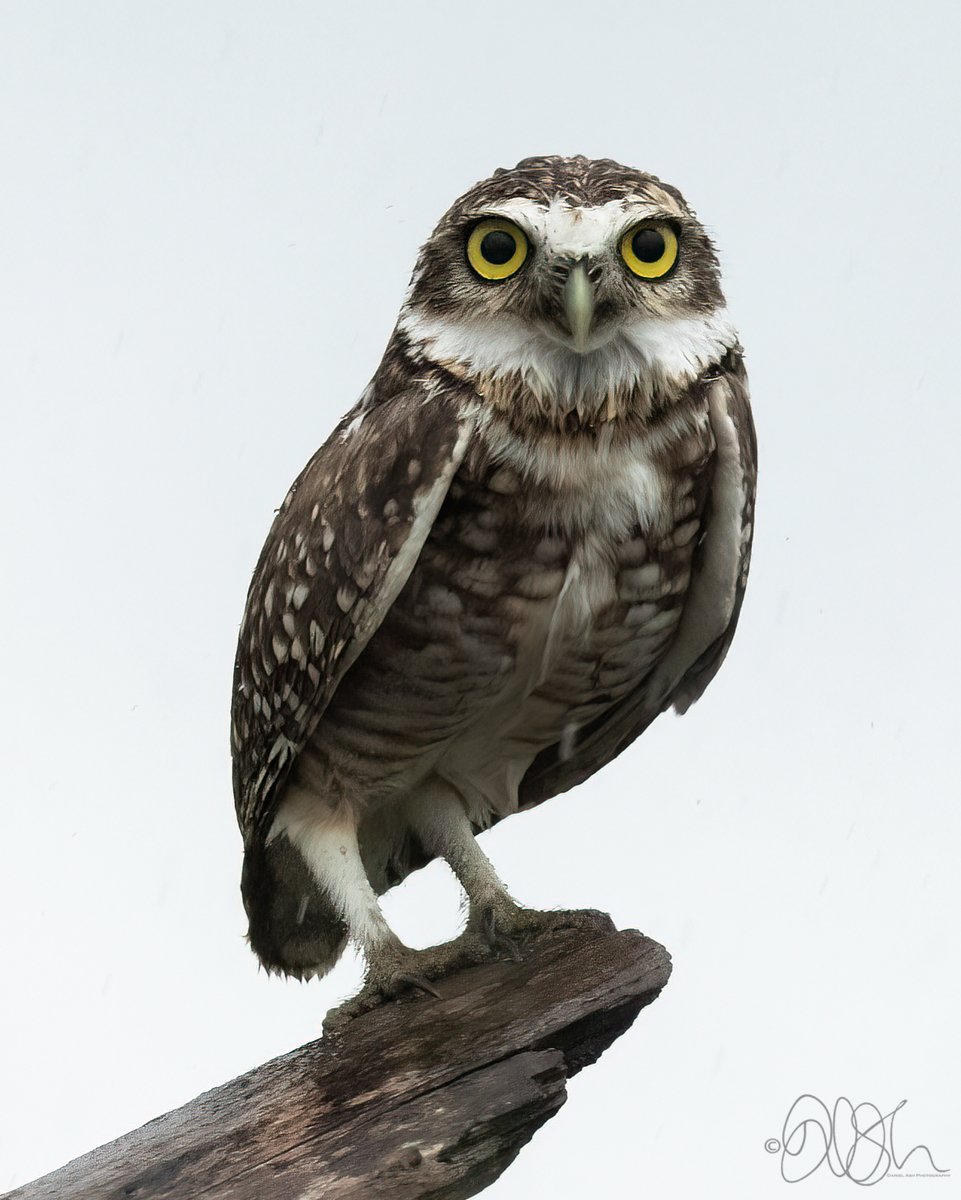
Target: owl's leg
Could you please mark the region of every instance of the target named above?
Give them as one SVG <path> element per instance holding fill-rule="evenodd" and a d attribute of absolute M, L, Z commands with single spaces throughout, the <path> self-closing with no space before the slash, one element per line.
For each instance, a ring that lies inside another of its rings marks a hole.
<path fill-rule="evenodd" d="M 385 997 L 395 995 L 407 986 L 438 995 L 419 971 L 418 952 L 404 945 L 387 923 L 363 864 L 359 848 L 356 821 L 351 811 L 327 811 L 311 797 L 294 792 L 282 804 L 271 836 L 284 832 L 300 852 L 318 885 L 328 896 L 338 915 L 347 927 L 348 936 L 362 951 L 367 967 L 364 988 L 348 1015 L 357 1015 Z"/>
<path fill-rule="evenodd" d="M 518 905 L 498 876 L 493 865 L 478 845 L 472 825 L 460 796 L 452 788 L 430 786 L 407 809 L 411 823 L 428 850 L 445 859 L 464 889 L 469 903 L 467 934 L 479 936 L 494 951 L 504 952 L 517 961 L 522 958 L 516 939 L 552 930 L 574 927 L 610 931 L 614 927 L 608 915 L 590 910 L 535 910 Z"/>
<path fill-rule="evenodd" d="M 478 844 L 463 802 L 455 791 L 445 786 L 429 787 L 409 806 L 408 813 L 411 823 L 428 850 L 446 861 L 464 889 L 469 905 L 466 935 L 479 937 L 495 952 L 503 952 L 516 961 L 522 959 L 519 950 L 509 931 L 517 928 L 519 914 L 527 911 L 518 906 L 499 877 L 493 865 Z"/>
<path fill-rule="evenodd" d="M 362 863 L 358 844 L 356 824 L 350 819 L 318 823 L 306 834 L 295 835 L 294 840 L 318 884 L 328 895 L 347 927 L 350 938 L 360 947 L 369 963 L 395 951 L 399 952 L 404 948 L 386 921 Z"/>
<path fill-rule="evenodd" d="M 405 808 L 408 819 L 428 851 L 446 861 L 462 886 L 469 902 L 469 925 L 478 925 L 483 911 L 516 906 L 491 862 L 477 843 L 470 820 L 460 797 L 450 786 L 430 784 Z"/>

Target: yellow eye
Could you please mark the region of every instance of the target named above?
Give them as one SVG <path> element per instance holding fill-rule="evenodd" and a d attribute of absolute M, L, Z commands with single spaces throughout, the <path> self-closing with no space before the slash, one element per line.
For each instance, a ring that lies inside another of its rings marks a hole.
<path fill-rule="evenodd" d="M 678 239 L 673 229 L 665 223 L 646 222 L 628 229 L 622 239 L 620 249 L 624 261 L 633 274 L 645 279 L 656 279 L 662 277 L 674 266 L 678 256 Z"/>
<path fill-rule="evenodd" d="M 485 280 L 498 281 L 507 279 L 518 271 L 526 259 L 528 252 L 527 238 L 518 226 L 505 219 L 485 219 L 476 224 L 469 237 L 466 250 L 468 261 L 473 270 Z"/>

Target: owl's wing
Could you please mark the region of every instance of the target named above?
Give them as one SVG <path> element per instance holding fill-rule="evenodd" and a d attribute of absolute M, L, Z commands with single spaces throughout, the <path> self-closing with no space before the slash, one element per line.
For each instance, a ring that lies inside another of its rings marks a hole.
<path fill-rule="evenodd" d="M 295 481 L 276 516 L 252 578 L 239 635 L 231 711 L 231 741 L 234 793 L 238 819 L 246 841 L 257 829 L 264 833 L 291 767 L 316 726 L 342 678 L 372 636 L 409 577 L 467 447 L 474 421 L 455 397 L 423 389 L 406 392 L 366 410 L 359 406 L 347 415 Z"/>
<path fill-rule="evenodd" d="M 756 440 L 743 364 L 737 359 L 710 385 L 709 412 L 715 443 L 710 487 L 703 528 L 694 559 L 691 580 L 677 634 L 651 676 L 640 687 L 579 732 L 573 751 L 564 755 L 560 743 L 538 754 L 522 781 L 519 792 L 520 807 L 527 808 L 575 786 L 615 758 L 662 712 L 672 706 L 682 714 L 699 698 L 717 672 L 733 640 L 747 581 L 753 531 L 757 460 Z"/>

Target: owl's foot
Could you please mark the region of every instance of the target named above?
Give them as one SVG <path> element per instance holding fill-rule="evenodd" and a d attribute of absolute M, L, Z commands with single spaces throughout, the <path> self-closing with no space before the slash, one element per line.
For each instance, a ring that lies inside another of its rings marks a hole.
<path fill-rule="evenodd" d="M 524 944 L 541 935 L 571 929 L 602 933 L 613 932 L 615 927 L 609 915 L 596 910 L 537 910 L 519 906 L 507 897 L 500 897 L 479 907 L 475 921 L 473 913 L 469 927 L 473 926 L 494 952 L 505 952 L 515 961 L 522 961 Z"/>
<path fill-rule="evenodd" d="M 516 941 L 501 929 L 498 923 L 494 905 L 484 906 L 481 912 L 479 928 L 479 935 L 482 941 L 489 947 L 492 954 L 496 955 L 503 955 L 515 962 L 523 962 L 523 956 Z"/>
<path fill-rule="evenodd" d="M 452 941 L 422 950 L 413 950 L 399 943 L 387 945 L 369 954 L 367 972 L 363 987 L 358 994 L 328 1013 L 323 1024 L 324 1032 L 331 1032 L 341 1028 L 355 1018 L 388 1001 L 416 992 L 439 999 L 440 994 L 431 982 L 467 967 L 489 960 L 491 951 L 487 943 L 469 932 Z"/>

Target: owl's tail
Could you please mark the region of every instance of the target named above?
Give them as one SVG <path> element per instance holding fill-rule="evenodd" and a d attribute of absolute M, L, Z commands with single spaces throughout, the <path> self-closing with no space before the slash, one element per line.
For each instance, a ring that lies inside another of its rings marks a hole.
<path fill-rule="evenodd" d="M 344 949 L 347 938 L 347 928 L 337 915 L 326 895 L 319 889 L 302 857 L 282 833 L 267 846 L 256 839 L 246 846 L 241 883 L 243 900 L 249 923 L 248 940 L 263 966 L 270 972 L 279 972 L 301 979 L 324 975 L 335 965 Z"/>

